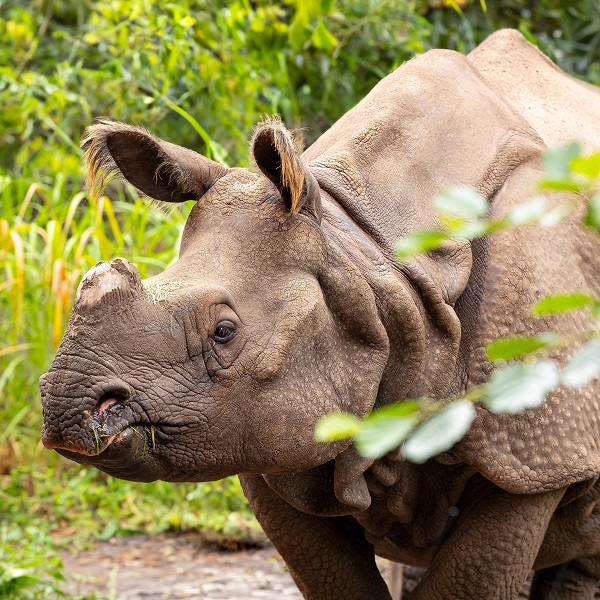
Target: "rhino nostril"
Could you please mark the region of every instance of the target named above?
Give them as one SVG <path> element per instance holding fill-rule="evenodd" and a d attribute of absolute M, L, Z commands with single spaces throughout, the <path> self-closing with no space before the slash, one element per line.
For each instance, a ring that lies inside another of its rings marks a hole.
<path fill-rule="evenodd" d="M 129 392 L 122 389 L 111 390 L 103 394 L 98 401 L 93 412 L 95 416 L 100 416 L 109 409 L 115 405 L 124 403 L 130 396 Z"/>

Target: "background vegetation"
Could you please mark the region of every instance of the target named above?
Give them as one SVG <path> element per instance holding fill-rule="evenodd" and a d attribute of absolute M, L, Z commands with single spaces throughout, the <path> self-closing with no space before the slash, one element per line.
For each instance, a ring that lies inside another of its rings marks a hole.
<path fill-rule="evenodd" d="M 512 0 L 490 3 L 468 1 L 314 0 L 211 2 L 207 0 L 162 2 L 155 0 L 34 0 L 27 2 L 0 0 L 0 598 L 60 596 L 62 571 L 56 548 L 132 532 L 190 528 L 226 535 L 255 535 L 256 529 L 235 480 L 200 485 L 130 484 L 72 464 L 40 448 L 41 421 L 36 379 L 47 367 L 63 333 L 77 281 L 93 263 L 120 255 L 138 264 L 143 277 L 163 269 L 174 259 L 186 209 L 166 214 L 149 208 L 129 187 L 112 186 L 107 196 L 93 202 L 83 194 L 78 143 L 83 129 L 100 114 L 148 126 L 158 135 L 233 165 L 247 165 L 246 142 L 252 127 L 264 114 L 279 113 L 290 127 L 304 127 L 308 144 L 359 100 L 381 77 L 413 56 L 436 46 L 468 51 L 498 27 L 517 27 L 565 70 L 600 85 L 600 1 L 588 0 L 570 4 L 552 0 Z"/>

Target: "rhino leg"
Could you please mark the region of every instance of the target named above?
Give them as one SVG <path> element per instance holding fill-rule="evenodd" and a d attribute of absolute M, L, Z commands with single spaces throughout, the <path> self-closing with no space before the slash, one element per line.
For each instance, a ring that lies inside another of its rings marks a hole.
<path fill-rule="evenodd" d="M 593 600 L 600 583 L 600 557 L 590 557 L 573 561 L 537 571 L 533 580 L 530 596 L 530 600 Z"/>
<path fill-rule="evenodd" d="M 392 600 L 387 587 L 376 565 L 372 546 L 365 540 L 362 528 L 350 517 L 325 518 L 306 514 L 296 509 L 279 497 L 266 483 L 260 475 L 241 475 L 240 479 L 245 493 L 263 529 L 285 561 L 296 584 L 307 600 Z"/>
<path fill-rule="evenodd" d="M 530 495 L 511 494 L 480 478 L 469 491 L 462 506 L 459 518 L 444 540 L 433 559 L 430 567 L 413 593 L 410 600 L 516 600 L 540 548 L 549 522 L 564 493 L 564 489 Z"/>

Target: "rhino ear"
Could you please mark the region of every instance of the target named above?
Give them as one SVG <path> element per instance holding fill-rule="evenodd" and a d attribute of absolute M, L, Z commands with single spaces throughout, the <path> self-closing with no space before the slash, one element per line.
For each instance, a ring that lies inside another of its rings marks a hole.
<path fill-rule="evenodd" d="M 254 159 L 261 172 L 276 186 L 287 209 L 292 213 L 297 213 L 302 209 L 309 212 L 318 218 L 320 214 L 320 189 L 315 177 L 311 174 L 302 161 L 299 154 L 299 144 L 291 132 L 277 119 L 273 119 L 261 123 L 255 128 L 251 143 L 251 148 Z"/>
<path fill-rule="evenodd" d="M 81 145 L 85 152 L 85 159 L 87 174 L 87 188 L 90 193 L 96 195 L 100 193 L 112 175 L 122 176 L 144 194 L 157 200 L 169 202 L 180 202 L 191 199 L 198 199 L 220 178 L 230 169 L 193 151 L 162 140 L 142 128 L 102 118 L 97 120 L 86 131 Z"/>

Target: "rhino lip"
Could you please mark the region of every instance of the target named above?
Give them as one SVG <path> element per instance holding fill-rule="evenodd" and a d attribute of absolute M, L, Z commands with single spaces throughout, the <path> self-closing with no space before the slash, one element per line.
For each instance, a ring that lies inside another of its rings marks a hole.
<path fill-rule="evenodd" d="M 95 422 L 90 424 L 93 446 L 88 447 L 80 446 L 76 447 L 65 445 L 56 449 L 62 454 L 70 458 L 75 456 L 91 458 L 96 457 L 101 457 L 107 453 L 112 453 L 114 446 L 116 452 L 120 452 L 115 448 L 129 445 L 142 448 L 142 455 L 156 448 L 155 436 L 154 432 L 156 428 L 153 424 L 137 422 L 138 423 L 123 423 L 117 427 L 98 426 Z"/>
<path fill-rule="evenodd" d="M 100 454 L 115 443 L 122 442 L 130 435 L 139 435 L 143 440 L 144 448 L 155 449 L 156 442 L 155 435 L 157 425 L 150 422 L 143 422 L 124 418 L 123 411 L 123 399 L 116 397 L 107 397 L 100 400 L 92 413 L 87 426 L 91 429 L 96 448 L 90 449 L 85 453 L 92 456 Z"/>
<path fill-rule="evenodd" d="M 95 403 L 82 413 L 79 427 L 82 431 L 82 435 L 76 435 L 76 431 L 70 430 L 63 431 L 46 425 L 42 432 L 42 442 L 46 448 L 68 453 L 70 458 L 77 456 L 82 458 L 98 456 L 114 445 L 120 447 L 125 445 L 140 446 L 144 452 L 150 449 L 154 450 L 156 445 L 155 431 L 157 432 L 160 424 L 151 423 L 147 418 L 143 421 L 139 420 L 139 412 L 132 403 L 132 390 L 125 385 L 121 385 L 110 382 L 98 397 Z"/>
<path fill-rule="evenodd" d="M 141 432 L 144 430 L 149 431 L 152 425 L 141 423 L 129 425 L 106 440 L 100 449 L 100 453 L 92 452 L 82 452 L 64 447 L 55 449 L 58 453 L 68 459 L 80 464 L 90 465 L 115 477 L 128 480 L 148 482 L 163 478 L 168 471 L 163 467 L 160 458 L 153 452 L 154 445 L 150 436 Z"/>
<path fill-rule="evenodd" d="M 126 410 L 126 402 L 129 398 L 128 394 L 106 393 L 101 396 L 92 410 L 85 412 L 83 423 L 89 434 L 80 442 L 73 438 L 65 440 L 54 439 L 50 436 L 45 436 L 44 445 L 49 448 L 64 450 L 72 454 L 91 457 L 99 455 L 114 444 L 126 440 L 135 428 L 153 430 L 153 425 L 132 421 L 131 415 Z"/>
<path fill-rule="evenodd" d="M 107 437 L 102 438 L 99 434 L 96 448 L 70 448 L 65 446 L 56 449 L 58 453 L 78 463 L 97 465 L 106 463 L 118 466 L 130 461 L 131 457 L 142 458 L 152 449 L 152 445 L 146 442 L 145 437 L 136 432 L 136 428 L 144 428 L 144 424 L 129 424 Z"/>

